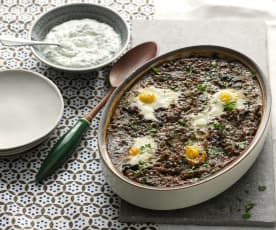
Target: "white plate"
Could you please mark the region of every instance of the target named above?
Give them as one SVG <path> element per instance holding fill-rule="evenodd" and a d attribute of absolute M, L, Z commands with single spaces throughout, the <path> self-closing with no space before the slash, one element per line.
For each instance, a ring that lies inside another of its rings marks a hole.
<path fill-rule="evenodd" d="M 33 147 L 33 144 L 49 134 L 57 125 L 61 118 L 63 113 L 64 103 L 60 92 L 54 83 L 42 75 L 34 72 L 23 70 L 7 70 L 5 71 L 0 71 L 0 151 L 6 152 L 15 148 L 21 148 L 26 150 L 26 145 L 29 145 Z"/>

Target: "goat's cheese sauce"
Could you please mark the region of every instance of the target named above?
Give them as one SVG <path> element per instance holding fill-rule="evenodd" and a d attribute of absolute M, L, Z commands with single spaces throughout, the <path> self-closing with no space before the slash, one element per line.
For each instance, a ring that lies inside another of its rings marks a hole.
<path fill-rule="evenodd" d="M 109 25 L 90 19 L 82 19 L 80 20 L 71 20 L 56 26 L 49 31 L 44 40 L 50 42 L 56 42 L 60 44 L 60 46 L 52 46 L 52 45 L 41 47 L 41 51 L 46 58 L 53 63 L 67 67 L 78 68 L 83 68 L 98 65 L 112 58 L 121 46 L 121 42 L 120 35 Z"/>

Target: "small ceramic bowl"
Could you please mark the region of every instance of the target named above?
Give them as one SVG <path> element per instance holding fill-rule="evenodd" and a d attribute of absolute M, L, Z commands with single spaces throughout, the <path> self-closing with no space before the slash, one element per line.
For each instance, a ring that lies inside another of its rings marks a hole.
<path fill-rule="evenodd" d="M 97 65 L 92 65 L 88 67 L 80 68 L 67 67 L 56 64 L 51 61 L 44 56 L 41 52 L 38 46 L 31 48 L 35 56 L 41 61 L 54 68 L 66 71 L 78 72 L 94 70 L 100 68 L 109 64 L 119 57 L 126 49 L 130 39 L 130 31 L 127 24 L 123 18 L 118 14 L 112 10 L 108 8 L 98 5 L 94 4 L 82 3 L 78 3 L 74 4 L 69 4 L 55 8 L 47 12 L 38 18 L 34 23 L 31 29 L 30 36 L 31 40 L 37 40 L 42 41 L 52 28 L 58 25 L 70 20 L 89 19 L 93 19 L 103 23 L 107 24 L 113 28 L 120 36 L 121 40 L 121 47 L 114 56 Z"/>
<path fill-rule="evenodd" d="M 57 125 L 62 117 L 64 105 L 62 96 L 59 90 L 54 83 L 42 75 L 34 72 L 23 70 L 8 70 L 4 71 L 0 71 L 0 102 L 1 106 L 0 121 L 0 156 L 11 156 L 28 150 L 43 142 Z"/>
<path fill-rule="evenodd" d="M 102 163 L 102 169 L 105 175 L 107 181 L 115 192 L 122 198 L 132 204 L 145 208 L 159 210 L 168 210 L 184 208 L 198 204 L 207 200 L 219 194 L 228 188 L 241 178 L 252 165 L 255 161 L 262 150 L 269 126 L 271 114 L 271 95 L 269 82 L 260 69 L 251 59 L 237 51 L 223 47 L 210 46 L 200 46 L 188 47 L 172 51 L 162 55 L 148 62 L 139 68 L 128 77 L 113 93 L 105 107 L 101 120 L 98 137 L 98 146 Z M 108 138 L 108 127 L 114 112 L 121 98 L 136 82 L 140 81 L 153 66 L 157 66 L 162 63 L 182 57 L 188 57 L 193 55 L 211 57 L 215 56 L 224 57 L 231 60 L 235 60 L 243 64 L 252 71 L 256 71 L 256 77 L 260 86 L 263 99 L 263 109 L 262 118 L 259 126 L 254 138 L 246 150 L 235 160 L 216 173 L 194 183 L 185 185 L 168 188 L 164 187 L 153 187 L 135 182 L 124 176 L 115 166 L 112 162 L 110 155 L 107 148 Z"/>

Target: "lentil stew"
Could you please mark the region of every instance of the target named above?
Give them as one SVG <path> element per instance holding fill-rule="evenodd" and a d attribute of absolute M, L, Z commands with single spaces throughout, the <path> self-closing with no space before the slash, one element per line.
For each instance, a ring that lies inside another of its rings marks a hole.
<path fill-rule="evenodd" d="M 192 184 L 205 178 L 219 171 L 243 154 L 253 139 L 260 123 L 263 110 L 262 94 L 255 72 L 250 71 L 246 66 L 236 60 L 216 56 L 208 57 L 198 55 L 187 57 L 177 58 L 154 66 L 144 74 L 143 78 L 124 94 L 117 105 L 108 128 L 108 151 L 113 164 L 121 171 L 123 175 L 136 182 L 156 187 L 171 187 Z"/>

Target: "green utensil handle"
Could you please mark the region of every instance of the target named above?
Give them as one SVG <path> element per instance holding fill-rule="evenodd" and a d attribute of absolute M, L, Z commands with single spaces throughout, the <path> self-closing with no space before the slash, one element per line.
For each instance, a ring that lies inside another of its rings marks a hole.
<path fill-rule="evenodd" d="M 90 122 L 88 121 L 84 118 L 80 118 L 74 126 L 65 134 L 62 137 L 54 146 L 50 151 L 46 158 L 42 164 L 37 175 L 36 176 L 36 180 L 37 182 L 41 182 L 43 180 L 51 174 L 67 160 L 78 146 L 80 142 L 82 134 L 90 127 Z"/>

